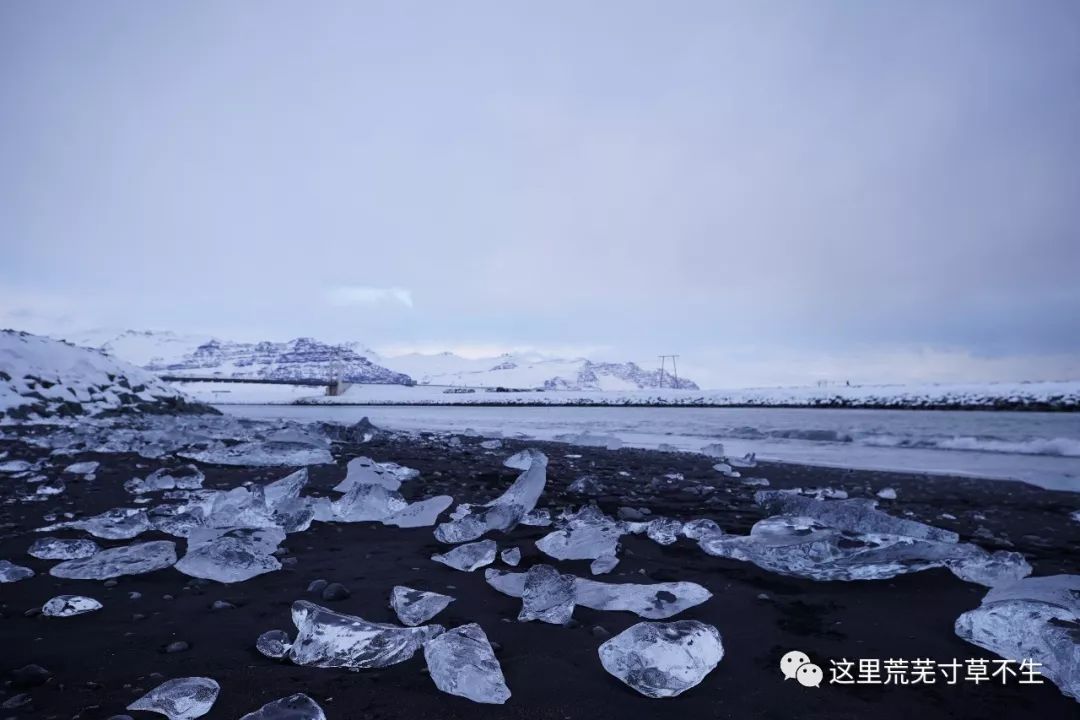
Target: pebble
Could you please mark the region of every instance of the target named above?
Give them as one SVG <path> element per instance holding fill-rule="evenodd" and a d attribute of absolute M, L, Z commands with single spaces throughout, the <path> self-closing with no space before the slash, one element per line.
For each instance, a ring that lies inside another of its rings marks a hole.
<path fill-rule="evenodd" d="M 27 688 L 41 685 L 47 682 L 51 675 L 48 670 L 39 665 L 33 664 L 29 664 L 12 671 L 13 683 L 18 687 L 23 687 Z"/>
<path fill-rule="evenodd" d="M 591 628 L 591 634 L 595 637 L 599 638 L 603 638 L 610 637 L 611 633 L 605 628 L 602 626 L 598 625 Z"/>
<path fill-rule="evenodd" d="M 114 587 L 118 585 L 118 581 L 114 579 L 110 579 L 103 583 L 104 587 L 110 588 Z"/>
<path fill-rule="evenodd" d="M 317 579 L 312 581 L 307 588 L 307 592 L 312 593 L 321 593 L 326 587 L 329 583 L 324 579 Z"/>
<path fill-rule="evenodd" d="M 23 707 L 30 704 L 33 698 L 27 693 L 19 693 L 5 700 L 0 706 L 4 709 L 14 709 Z"/>
<path fill-rule="evenodd" d="M 328 601 L 334 601 L 346 599 L 351 596 L 351 592 L 343 585 L 339 583 L 331 583 L 324 588 L 321 594 L 322 599 Z"/>

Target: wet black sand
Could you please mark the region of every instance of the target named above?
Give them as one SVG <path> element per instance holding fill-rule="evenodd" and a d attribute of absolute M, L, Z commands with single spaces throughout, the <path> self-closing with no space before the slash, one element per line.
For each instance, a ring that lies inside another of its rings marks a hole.
<path fill-rule="evenodd" d="M 0 557 L 35 569 L 34 579 L 0 586 L 2 704 L 19 692 L 30 693 L 30 705 L 0 711 L 0 718 L 108 718 L 166 678 L 205 675 L 221 683 L 222 693 L 206 719 L 235 718 L 281 696 L 304 691 L 322 705 L 330 720 L 388 718 L 627 718 L 1076 718 L 1079 706 L 1051 685 L 982 684 L 891 686 L 804 686 L 783 680 L 777 665 L 784 652 L 799 649 L 824 666 L 829 658 L 929 658 L 941 661 L 994 656 L 955 637 L 952 624 L 959 614 L 976 606 L 986 590 L 938 569 L 882 581 L 821 583 L 777 576 L 745 563 L 709 557 L 686 539 L 665 548 L 641 536 L 625 538 L 621 562 L 606 582 L 693 581 L 708 587 L 714 598 L 676 617 L 713 623 L 722 634 L 726 657 L 699 686 L 674 699 L 652 700 L 639 695 L 602 670 L 595 651 L 605 638 L 641 620 L 635 615 L 576 608 L 571 628 L 515 621 L 521 601 L 498 594 L 485 583 L 482 570 L 464 574 L 428 560 L 440 547 L 429 528 L 405 530 L 370 524 L 313 524 L 311 531 L 287 537 L 284 569 L 233 586 L 194 580 L 172 569 L 119 579 L 113 588 L 99 582 L 62 580 L 46 574 L 53 563 L 26 554 L 46 513 L 70 511 L 88 515 L 132 503 L 121 483 L 160 466 L 135 456 L 83 456 L 57 461 L 56 471 L 75 460 L 96 459 L 103 463 L 94 482 L 67 481 L 68 491 L 44 502 L 0 504 Z M 253 647 L 258 634 L 272 628 L 293 632 L 289 604 L 306 596 L 306 586 L 318 577 L 347 585 L 353 595 L 326 606 L 374 621 L 395 621 L 386 601 L 396 583 L 449 594 L 458 599 L 434 620 L 448 627 L 478 621 L 494 643 L 513 697 L 503 706 L 480 705 L 436 691 L 420 654 L 402 665 L 365 672 L 302 668 L 264 658 Z M 1011 483 L 764 464 L 743 474 L 768 478 L 774 487 L 835 487 L 859 497 L 893 486 L 900 498 L 881 505 L 895 515 L 910 509 L 918 519 L 952 529 L 987 548 L 1024 551 L 1038 575 L 1080 572 L 1080 533 L 1068 514 L 1080 508 L 1079 496 Z M 610 515 L 624 505 L 686 519 L 711 516 L 728 532 L 745 533 L 762 515 L 751 500 L 755 488 L 719 476 L 702 456 L 531 443 L 550 456 L 548 489 L 540 505 L 555 509 L 586 500 L 566 493 L 567 483 L 588 472 L 612 489 L 597 500 Z M 338 446 L 340 465 L 311 467 L 312 493 L 324 493 L 344 475 L 343 461 L 360 454 L 417 468 L 424 474 L 402 488 L 412 498 L 446 492 L 463 501 L 489 499 L 503 490 L 517 473 L 501 466 L 501 459 L 525 444 L 506 441 L 504 450 L 485 452 L 470 438 L 456 451 L 440 443 L 389 439 L 360 446 Z M 25 615 L 61 593 L 95 596 L 105 609 L 71 619 Z M 204 466 L 207 487 L 230 488 L 245 480 L 268 481 L 284 476 L 286 469 L 244 469 Z M 501 548 L 520 546 L 523 567 L 548 560 L 531 544 L 549 529 L 521 527 L 506 536 L 494 534 Z M 46 684 L 21 689 L 11 682 L 11 671 L 32 662 L 52 673 Z M 43 452 L 15 442 L 0 442 L 9 459 L 39 457 Z M 561 570 L 588 577 L 588 562 L 557 563 Z M 190 643 L 190 650 L 166 655 L 162 647 L 178 639 Z M 649 484 L 673 471 L 684 474 L 686 481 Z M 229 601 L 235 609 L 210 610 L 215 600 Z M 19 481 L 3 480 L 7 499 Z M 712 494 L 698 495 L 700 484 L 718 488 Z M 138 540 L 173 539 L 147 532 Z"/>

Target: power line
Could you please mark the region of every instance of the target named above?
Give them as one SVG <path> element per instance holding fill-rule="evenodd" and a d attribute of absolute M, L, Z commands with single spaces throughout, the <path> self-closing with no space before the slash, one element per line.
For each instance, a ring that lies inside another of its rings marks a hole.
<path fill-rule="evenodd" d="M 663 387 L 666 360 L 670 358 L 672 363 L 673 387 L 678 389 L 677 358 L 681 356 L 675 354 L 671 354 L 669 355 L 660 355 L 659 357 L 661 362 L 659 374 L 659 387 Z"/>

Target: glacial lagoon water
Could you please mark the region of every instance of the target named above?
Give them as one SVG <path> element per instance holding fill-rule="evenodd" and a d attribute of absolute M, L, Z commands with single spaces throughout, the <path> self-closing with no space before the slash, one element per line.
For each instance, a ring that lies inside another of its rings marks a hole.
<path fill-rule="evenodd" d="M 398 430 L 450 432 L 550 440 L 560 435 L 584 433 L 616 436 L 627 446 L 651 448 L 664 444 L 683 450 L 697 450 L 710 443 L 722 442 L 729 456 L 738 457 L 753 451 L 762 460 L 831 466 L 1019 480 L 1050 489 L 1080 491 L 1080 414 L 964 411 L 728 408 L 602 407 L 327 406 L 237 405 L 220 407 L 226 413 L 247 417 L 352 423 L 366 416 L 377 426 Z"/>

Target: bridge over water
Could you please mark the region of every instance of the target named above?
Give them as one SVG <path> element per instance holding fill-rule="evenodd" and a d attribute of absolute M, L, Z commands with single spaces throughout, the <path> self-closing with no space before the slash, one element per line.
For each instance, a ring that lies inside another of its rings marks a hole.
<path fill-rule="evenodd" d="M 280 385 L 326 387 L 328 395 L 336 396 L 341 394 L 352 384 L 343 381 L 339 378 L 304 378 L 282 379 L 211 376 L 171 375 L 158 375 L 161 380 L 172 383 L 218 383 Z"/>

